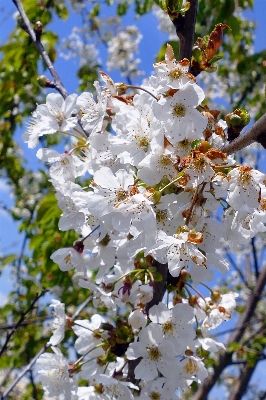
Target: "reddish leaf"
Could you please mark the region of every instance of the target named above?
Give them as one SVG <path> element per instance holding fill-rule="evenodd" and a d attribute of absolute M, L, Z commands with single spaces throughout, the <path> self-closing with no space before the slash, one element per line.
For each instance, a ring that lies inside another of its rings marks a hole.
<path fill-rule="evenodd" d="M 209 39 L 209 40 L 206 51 L 207 55 L 207 59 L 210 60 L 215 54 L 219 48 L 222 42 L 223 36 L 223 29 L 228 28 L 229 28 L 229 26 L 225 24 L 220 23 L 220 24 L 215 25 L 215 29 L 211 32 Z"/>

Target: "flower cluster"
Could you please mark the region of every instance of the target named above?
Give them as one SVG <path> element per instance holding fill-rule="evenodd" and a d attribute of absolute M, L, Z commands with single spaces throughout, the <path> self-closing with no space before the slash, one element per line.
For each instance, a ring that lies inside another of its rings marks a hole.
<path fill-rule="evenodd" d="M 140 74 L 138 66 L 140 62 L 140 59 L 135 59 L 135 53 L 137 53 L 139 43 L 142 37 L 137 27 L 135 25 L 126 27 L 123 31 L 117 33 L 108 43 L 108 55 L 107 66 L 109 70 L 118 69 L 123 77 L 133 77 Z"/>
<path fill-rule="evenodd" d="M 37 106 L 32 123 L 24 136 L 30 147 L 37 145 L 38 137 L 57 132 L 71 135 L 73 150 L 61 154 L 49 149 L 38 150 L 37 157 L 51 164 L 50 175 L 62 213 L 58 228 L 64 231 L 73 229 L 83 238 L 70 247 L 58 250 L 50 256 L 62 271 L 75 270 L 79 286 L 88 289 L 96 309 L 107 310 L 103 316 L 96 314 L 87 320 L 70 321 L 64 314 L 64 306 L 54 300 L 52 304 L 56 315 L 53 335 L 49 342 L 54 352 L 42 355 L 38 361 L 42 383 L 49 396 L 62 394 L 68 399 L 132 399 L 137 392 L 142 399 L 155 398 L 152 393 L 157 393 L 157 399 L 177 399 L 176 389 L 186 389 L 193 382 L 201 383 L 208 374 L 198 351 L 201 347 L 211 352 L 217 351 L 224 346 L 208 337 L 208 332 L 230 318 L 235 302 L 236 294 L 214 292 L 207 298 L 192 295 L 193 286 L 213 278 L 213 267 L 226 274 L 229 266 L 220 254 L 225 239 L 233 249 L 265 230 L 266 212 L 266 177 L 250 167 L 236 166 L 234 159 L 219 150 L 224 142 L 226 123 L 218 118 L 218 112 L 202 105 L 204 93 L 188 70 L 190 62 L 185 59 L 179 62 L 175 60 L 172 48 L 168 44 L 164 61 L 154 65 L 156 74 L 150 77 L 136 93 L 126 93 L 127 85 L 114 83 L 108 75 L 101 73 L 105 84 L 103 89 L 95 82 L 97 99 L 90 93 L 69 96 L 64 100 L 57 94 L 48 94 L 46 104 Z M 69 365 L 57 347 L 64 338 L 64 329 L 71 328 L 76 336 L 75 348 L 80 357 L 75 363 Z M 151 307 L 155 291 L 163 278 L 159 266 L 168 268 L 165 286 L 169 294 L 166 301 L 162 299 Z M 85 187 L 75 182 L 76 177 L 91 176 L 90 184 Z M 77 375 L 87 381 L 87 386 L 78 387 Z"/>

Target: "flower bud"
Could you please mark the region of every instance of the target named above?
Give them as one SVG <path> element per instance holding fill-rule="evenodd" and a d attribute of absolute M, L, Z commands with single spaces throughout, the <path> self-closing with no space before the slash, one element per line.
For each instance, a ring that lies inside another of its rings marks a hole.
<path fill-rule="evenodd" d="M 37 21 L 35 24 L 34 30 L 36 35 L 37 39 L 40 39 L 41 36 L 43 31 L 43 25 L 41 21 Z"/>
<path fill-rule="evenodd" d="M 228 128 L 228 140 L 231 141 L 237 137 L 238 137 L 243 128 L 248 124 L 250 120 L 250 116 L 248 112 L 245 110 L 237 109 L 233 111 L 233 113 L 226 114 L 226 121 Z"/>
<path fill-rule="evenodd" d="M 147 315 L 143 313 L 143 311 L 139 309 L 135 309 L 137 310 L 132 311 L 128 318 L 128 322 L 132 327 L 132 328 L 137 330 L 146 326 L 147 322 Z"/>

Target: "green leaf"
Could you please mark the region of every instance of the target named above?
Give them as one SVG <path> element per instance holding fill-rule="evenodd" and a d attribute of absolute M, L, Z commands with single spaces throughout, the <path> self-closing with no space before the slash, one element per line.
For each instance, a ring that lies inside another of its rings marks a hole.
<path fill-rule="evenodd" d="M 64 20 L 66 20 L 68 17 L 68 10 L 64 3 L 65 2 L 55 2 L 55 8 L 58 15 L 58 16 Z"/>
<path fill-rule="evenodd" d="M 151 8 L 153 4 L 153 0 L 135 0 L 135 10 L 137 14 L 142 15 L 148 12 Z"/>
<path fill-rule="evenodd" d="M 216 54 L 215 55 L 215 56 L 211 58 L 208 62 L 210 64 L 212 64 L 223 58 L 224 54 L 223 56 L 223 53 L 218 53 Z"/>
<path fill-rule="evenodd" d="M 118 16 L 122 16 L 125 15 L 129 7 L 129 3 L 127 1 L 123 1 L 123 2 L 118 3 L 117 8 L 117 14 Z"/>
<path fill-rule="evenodd" d="M 154 1 L 163 11 L 167 11 L 166 2 L 165 0 L 154 0 Z"/>
<path fill-rule="evenodd" d="M 96 3 L 90 12 L 90 16 L 93 18 L 97 17 L 99 16 L 100 8 L 100 4 L 98 3 Z"/>
<path fill-rule="evenodd" d="M 242 344 L 237 342 L 234 342 L 230 344 L 227 349 L 229 352 L 233 352 L 242 348 L 243 346 Z"/>
<path fill-rule="evenodd" d="M 15 254 L 11 254 L 6 256 L 5 256 L 0 259 L 0 263 L 1 269 L 7 265 L 14 265 L 14 263 L 16 259 L 16 255 Z"/>

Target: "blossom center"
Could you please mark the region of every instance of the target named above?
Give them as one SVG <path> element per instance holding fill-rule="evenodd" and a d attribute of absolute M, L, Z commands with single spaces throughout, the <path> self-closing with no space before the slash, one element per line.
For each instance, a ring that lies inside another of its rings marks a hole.
<path fill-rule="evenodd" d="M 158 347 L 149 347 L 151 348 L 147 348 L 147 350 L 149 354 L 151 360 L 153 361 L 157 361 L 162 355 L 159 350 Z"/>
<path fill-rule="evenodd" d="M 127 192 L 125 190 L 121 188 L 122 189 L 118 189 L 116 192 L 117 200 L 120 201 L 121 201 L 125 200 L 127 196 Z"/>
<path fill-rule="evenodd" d="M 143 148 L 147 149 L 149 143 L 149 139 L 146 137 L 138 137 L 137 135 L 136 139 L 138 140 L 139 144 L 140 147 Z"/>
<path fill-rule="evenodd" d="M 185 367 L 186 374 L 187 373 L 193 375 L 197 373 L 198 371 L 198 366 L 196 362 L 194 360 L 190 359 L 189 359 Z"/>
<path fill-rule="evenodd" d="M 152 391 L 154 392 L 150 392 L 149 396 L 151 400 L 160 400 L 161 396 L 159 393 Z"/>
<path fill-rule="evenodd" d="M 171 157 L 171 155 L 170 154 L 166 155 L 165 154 L 160 157 L 160 162 L 163 166 L 167 166 L 172 164 Z"/>
<path fill-rule="evenodd" d="M 165 219 L 166 221 L 167 215 L 167 211 L 165 210 L 158 210 L 156 213 L 156 219 L 157 221 L 162 223 Z"/>
<path fill-rule="evenodd" d="M 183 74 L 183 72 L 178 68 L 174 68 L 176 69 L 171 70 L 169 74 L 169 76 L 173 79 L 179 79 Z"/>
<path fill-rule="evenodd" d="M 68 254 L 65 258 L 64 256 L 64 260 L 66 264 L 71 263 L 71 254 Z"/>
<path fill-rule="evenodd" d="M 204 157 L 200 156 L 199 156 L 193 161 L 194 169 L 195 169 L 200 172 L 204 172 L 205 168 L 207 163 Z"/>
<path fill-rule="evenodd" d="M 168 321 L 162 325 L 163 330 L 164 334 L 173 335 L 174 333 L 174 326 L 172 322 L 173 321 L 168 320 L 170 321 Z"/>
<path fill-rule="evenodd" d="M 246 184 L 248 184 L 251 178 L 251 174 L 250 172 L 252 169 L 252 167 L 247 167 L 243 166 L 239 168 L 239 176 L 238 178 L 241 183 L 245 185 Z"/>
<path fill-rule="evenodd" d="M 175 104 L 173 108 L 173 113 L 174 111 L 175 116 L 180 117 L 184 117 L 186 113 L 186 107 L 181 103 L 177 103 L 179 104 Z"/>

